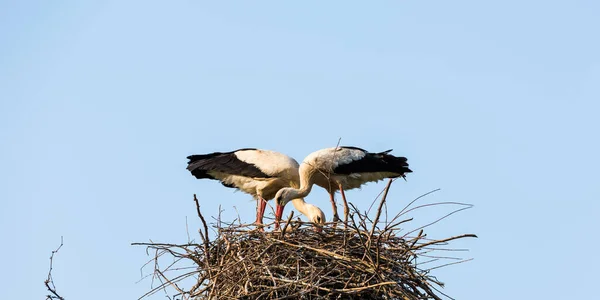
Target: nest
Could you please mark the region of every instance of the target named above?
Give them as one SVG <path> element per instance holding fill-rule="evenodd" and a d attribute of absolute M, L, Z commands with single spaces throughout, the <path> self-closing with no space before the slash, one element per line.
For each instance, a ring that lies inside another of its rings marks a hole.
<path fill-rule="evenodd" d="M 379 223 L 386 196 L 381 199 L 375 218 L 371 220 L 366 212 L 362 213 L 353 205 L 344 222 L 325 224 L 321 232 L 315 231 L 312 224 L 293 220 L 291 214 L 281 231 L 271 232 L 262 232 L 254 225 L 217 223 L 215 227 L 216 237 L 210 239 L 207 225 L 194 196 L 204 228 L 199 231 L 203 243 L 190 243 L 181 245 L 157 243 L 133 243 L 154 250 L 152 277 L 161 283 L 141 298 L 171 287 L 175 292 L 170 294 L 176 299 L 403 299 L 441 299 L 445 295 L 438 289 L 444 285 L 430 274 L 431 270 L 447 264 L 423 268 L 425 264 L 442 259 L 431 255 L 431 251 L 440 250 L 439 246 L 456 239 L 476 236 L 471 233 L 440 240 L 429 240 L 420 228 L 401 234 L 401 228 L 413 219 L 402 219 L 406 209 L 388 221 Z M 175 259 L 163 268 L 158 259 L 165 255 Z M 467 261 L 457 257 L 451 264 Z M 188 267 L 175 267 L 184 262 Z"/>

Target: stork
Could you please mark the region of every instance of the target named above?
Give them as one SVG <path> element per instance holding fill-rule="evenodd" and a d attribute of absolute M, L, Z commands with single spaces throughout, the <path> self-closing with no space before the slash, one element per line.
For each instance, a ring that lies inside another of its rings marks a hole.
<path fill-rule="evenodd" d="M 327 190 L 330 196 L 335 221 L 339 220 L 334 198 L 335 191 L 340 190 L 344 205 L 345 220 L 347 220 L 348 208 L 344 190 L 358 188 L 368 182 L 375 182 L 388 178 L 405 177 L 406 173 L 412 172 L 408 167 L 407 158 L 399 157 L 389 154 L 393 149 L 378 153 L 372 153 L 360 148 L 347 146 L 322 149 L 309 154 L 304 160 L 299 168 L 300 188 L 289 187 L 280 189 L 274 197 L 277 205 L 276 222 L 280 220 L 285 206 L 291 199 L 306 197 L 311 191 L 313 184 L 320 186 Z"/>
<path fill-rule="evenodd" d="M 217 152 L 199 155 L 191 155 L 187 157 L 189 160 L 187 168 L 197 179 L 205 178 L 218 180 L 226 187 L 235 188 L 253 196 L 257 201 L 257 208 L 256 225 L 262 225 L 265 208 L 268 200 L 272 199 L 278 190 L 287 187 L 299 188 L 299 165 L 297 161 L 287 155 L 273 151 L 250 148 L 245 148 L 229 152 Z M 307 203 L 301 198 L 290 199 L 295 208 L 315 224 L 317 231 L 325 221 L 325 216 L 321 209 L 314 205 Z M 276 230 L 279 226 L 279 222 L 276 222 Z"/>

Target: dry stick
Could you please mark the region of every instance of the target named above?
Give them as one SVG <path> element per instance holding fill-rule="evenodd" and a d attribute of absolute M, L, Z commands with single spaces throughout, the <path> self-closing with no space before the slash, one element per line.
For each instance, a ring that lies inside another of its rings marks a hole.
<path fill-rule="evenodd" d="M 50 259 L 50 266 L 47 278 L 44 282 L 45 285 L 49 292 L 50 292 L 54 295 L 47 295 L 47 299 L 57 299 L 64 300 L 64 298 L 57 293 L 56 290 L 51 274 L 53 266 L 53 258 L 56 253 L 60 250 L 63 245 L 63 238 L 61 235 L 61 243 L 59 247 L 55 250 L 53 250 Z"/>
<path fill-rule="evenodd" d="M 365 212 L 365 214 L 369 214 L 373 206 L 377 201 L 381 195 L 382 193 L 383 195 L 384 190 L 381 190 L 378 195 L 374 198 L 369 207 Z"/>
<path fill-rule="evenodd" d="M 168 294 L 166 289 L 166 285 L 158 275 L 156 275 L 156 269 L 155 272 L 153 274 L 153 278 L 155 277 L 159 279 L 157 279 L 160 283 L 160 285 L 159 286 L 155 288 L 155 290 L 151 295 L 156 293 L 158 291 L 162 289 L 167 297 L 168 297 Z"/>
<path fill-rule="evenodd" d="M 362 245 L 366 245 L 366 243 L 363 239 L 359 229 L 353 217 L 352 220 L 351 218 L 354 227 L 352 228 L 358 233 L 357 235 L 360 241 L 361 246 Z M 363 259 L 363 261 L 368 254 L 369 254 L 369 258 L 372 262 L 372 258 L 370 258 L 370 254 L 369 251 L 365 251 L 361 259 Z"/>
<path fill-rule="evenodd" d="M 413 240 L 410 246 L 409 247 L 409 248 L 411 251 L 416 248 L 413 248 L 416 243 L 422 238 L 424 230 L 422 228 L 419 232 L 419 233 Z"/>
<path fill-rule="evenodd" d="M 451 256 L 436 256 L 424 254 L 420 254 L 421 256 L 422 257 L 431 258 L 435 260 L 447 259 L 448 260 L 462 260 L 462 258 Z M 423 262 L 419 263 L 421 264 L 425 263 Z"/>
<path fill-rule="evenodd" d="M 354 213 L 351 219 L 355 226 L 355 229 L 358 233 L 360 229 L 359 229 L 358 225 L 361 225 L 363 229 L 367 230 L 366 229 L 365 222 L 357 207 L 352 203 L 350 203 L 350 204 L 355 212 L 359 219 L 359 224 L 357 225 L 354 219 Z"/>
<path fill-rule="evenodd" d="M 197 247 L 201 247 L 201 245 L 195 243 L 185 244 L 181 244 L 161 243 L 155 243 L 151 242 L 149 243 L 145 243 L 133 242 L 135 243 L 131 243 L 131 245 L 138 246 L 147 246 L 152 249 L 156 249 L 159 247 L 166 247 L 160 249 L 167 251 L 169 250 L 166 248 L 172 248 L 172 247 L 176 248 L 180 248 L 185 250 L 185 247 L 189 247 L 192 246 Z"/>
<path fill-rule="evenodd" d="M 456 300 L 456 299 L 451 297 L 447 294 L 443 292 L 439 289 L 432 285 L 432 289 L 438 292 L 446 297 L 451 300 Z M 445 286 L 442 283 L 438 282 L 435 283 L 437 284 L 441 287 Z"/>
<path fill-rule="evenodd" d="M 195 203 L 197 214 L 201 221 L 203 225 L 204 229 L 204 233 L 203 235 L 200 229 L 198 231 L 200 235 L 203 240 L 204 256 L 204 262 L 208 273 L 210 274 L 210 254 L 209 250 L 210 246 L 210 240 L 209 236 L 207 223 L 200 210 L 200 206 L 196 194 L 193 194 L 193 198 Z M 219 211 L 219 215 L 220 217 L 220 213 Z M 219 210 L 220 212 L 220 207 Z"/>
<path fill-rule="evenodd" d="M 405 234 L 405 237 L 410 234 L 416 232 L 414 231 L 420 230 L 437 223 L 442 220 L 454 214 L 467 209 L 471 208 L 473 206 L 469 206 L 459 209 L 457 209 L 453 211 L 434 221 L 415 229 Z"/>
<path fill-rule="evenodd" d="M 472 258 L 468 259 L 466 259 L 455 262 L 453 262 L 441 265 L 427 269 L 428 272 L 432 270 L 447 266 L 452 265 L 458 264 L 466 262 L 471 261 L 474 259 Z"/>
<path fill-rule="evenodd" d="M 196 207 L 197 213 L 203 224 L 204 229 L 204 233 L 203 235 L 200 229 L 198 231 L 203 240 L 204 244 L 203 249 L 204 247 L 205 260 L 204 260 L 207 268 L 209 267 L 210 263 L 210 255 L 209 250 L 210 246 L 210 242 L 208 234 L 208 227 L 206 222 L 202 214 L 201 213 L 198 199 L 197 198 L 195 193 L 193 196 Z"/>
<path fill-rule="evenodd" d="M 442 300 L 441 298 L 434 293 L 433 292 L 429 286 L 425 285 L 420 285 L 420 288 L 424 290 L 428 295 L 432 297 L 436 300 Z"/>
<path fill-rule="evenodd" d="M 289 225 L 292 218 L 294 214 L 294 213 L 295 212 L 291 211 L 289 216 L 284 227 L 283 226 L 281 233 L 281 237 L 280 237 L 283 241 L 285 233 L 288 226 Z"/>
<path fill-rule="evenodd" d="M 154 272 L 152 272 L 151 281 L 151 287 L 153 287 L 156 276 L 156 274 L 155 270 L 157 269 L 158 265 L 157 258 L 163 254 L 164 253 L 166 253 L 166 251 L 162 251 L 162 253 L 159 248 L 153 248 L 154 252 L 155 252 L 154 257 L 152 260 L 152 261 L 154 264 Z M 159 253 L 160 251 L 160 255 Z"/>
<path fill-rule="evenodd" d="M 354 227 L 353 229 L 357 232 L 357 235 L 360 241 L 360 244 L 364 249 L 363 255 L 361 259 L 363 260 L 366 258 L 368 258 L 371 263 L 374 261 L 369 250 L 370 249 L 369 242 L 364 240 L 361 233 L 359 228 L 358 228 L 356 223 L 354 220 L 354 218 L 352 218 L 353 223 Z"/>
<path fill-rule="evenodd" d="M 166 291 L 165 287 L 169 285 L 168 284 L 161 281 L 161 285 L 154 288 L 145 294 L 138 298 L 138 300 L 148 296 L 150 296 L 162 289 Z M 194 273 L 196 273 L 196 271 L 192 272 L 180 275 L 170 280 L 165 277 L 168 281 L 172 281 L 175 282 L 186 278 L 190 276 Z M 155 270 L 159 273 L 161 273 L 160 270 Z M 165 276 L 161 274 L 163 277 Z M 187 293 L 189 292 L 184 292 Z"/>
<path fill-rule="evenodd" d="M 380 235 L 388 234 L 387 235 L 388 240 L 389 238 L 393 232 L 394 231 L 396 231 L 399 225 L 408 222 L 413 221 L 413 218 L 408 218 L 410 219 L 406 219 L 393 224 L 387 223 L 387 224 L 381 232 Z"/>
<path fill-rule="evenodd" d="M 204 232 L 205 232 L 203 240 L 204 240 L 205 244 L 208 244 L 209 240 L 208 231 L 208 227 L 206 222 L 203 216 L 200 211 L 199 201 L 198 200 L 196 196 L 196 194 L 193 195 L 196 206 L 197 213 L 203 224 L 204 228 Z"/>
<path fill-rule="evenodd" d="M 471 237 L 477 238 L 477 235 L 473 234 L 462 234 L 464 235 L 460 235 L 444 239 L 440 240 L 437 240 L 421 244 L 413 248 L 413 250 L 417 250 L 424 247 L 431 245 L 436 244 L 447 242 L 453 240 L 462 238 Z"/>
<path fill-rule="evenodd" d="M 159 249 L 156 249 L 155 254 L 155 264 L 153 278 L 153 280 L 155 276 L 161 284 L 159 287 L 164 291 L 165 295 L 168 295 L 166 288 L 167 284 L 163 282 L 160 276 L 156 275 L 158 272 L 160 275 L 160 268 L 158 262 L 158 257 L 161 255 L 158 255 Z M 169 249 L 165 249 L 162 251 L 167 251 L 171 252 L 172 255 L 173 253 L 174 252 Z"/>
<path fill-rule="evenodd" d="M 439 187 L 438 189 L 436 189 L 421 195 L 416 198 L 407 204 L 399 213 L 400 214 L 401 214 L 409 207 L 415 202 L 424 197 L 428 195 L 441 190 Z"/>
<path fill-rule="evenodd" d="M 373 225 L 369 235 L 369 240 L 370 240 L 374 232 L 381 214 L 381 211 L 385 202 L 390 188 L 393 181 L 394 180 L 390 179 L 387 184 L 383 194 L 382 199 L 380 202 L 375 219 L 373 221 Z"/>
<path fill-rule="evenodd" d="M 150 296 L 154 294 L 162 288 L 162 285 L 154 288 L 153 288 L 149 291 L 137 299 L 139 300 L 144 298 L 148 296 Z M 155 275 L 154 273 L 153 275 Z"/>
<path fill-rule="evenodd" d="M 167 278 L 161 271 L 157 269 L 156 271 L 158 272 L 160 276 L 161 276 L 165 279 L 167 283 L 163 284 L 165 286 L 169 284 L 175 289 L 179 292 L 183 294 L 185 293 L 184 291 L 179 288 L 175 282 Z M 174 280 L 175 280 L 181 276 L 179 276 L 173 279 Z M 189 272 L 188 274 L 190 274 Z"/>
<path fill-rule="evenodd" d="M 189 229 L 187 216 L 185 216 L 186 224 L 186 231 L 187 237 L 188 239 L 187 240 L 189 244 L 191 241 L 190 235 L 189 233 Z"/>
<path fill-rule="evenodd" d="M 422 208 L 427 207 L 437 206 L 446 205 L 456 205 L 461 206 L 467 208 L 472 208 L 473 206 L 474 205 L 460 202 L 448 201 L 444 201 L 446 202 L 441 202 L 429 203 L 416 206 L 409 209 L 400 214 L 396 215 L 396 216 L 393 221 L 397 218 L 412 211 Z"/>

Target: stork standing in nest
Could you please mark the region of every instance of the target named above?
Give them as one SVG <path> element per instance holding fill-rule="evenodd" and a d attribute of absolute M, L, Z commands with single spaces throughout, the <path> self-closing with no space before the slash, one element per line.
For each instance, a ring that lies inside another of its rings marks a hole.
<path fill-rule="evenodd" d="M 249 148 L 227 152 L 216 152 L 208 154 L 187 156 L 189 160 L 187 168 L 197 179 L 205 178 L 218 180 L 226 187 L 238 189 L 253 196 L 257 201 L 257 208 L 256 225 L 263 225 L 263 218 L 267 201 L 273 198 L 280 189 L 288 187 L 299 188 L 299 165 L 297 161 L 287 155 L 273 151 Z M 289 199 L 297 210 L 303 214 L 316 225 L 315 229 L 319 230 L 325 221 L 325 216 L 321 209 L 314 205 L 305 202 L 300 196 L 296 198 Z M 279 226 L 279 222 L 275 222 L 276 230 Z M 277 207 L 276 211 L 284 211 Z"/>
<path fill-rule="evenodd" d="M 302 163 L 299 170 L 300 182 L 300 188 L 291 187 L 280 189 L 274 197 L 277 205 L 276 222 L 280 221 L 284 206 L 292 199 L 306 197 L 311 191 L 313 183 L 327 190 L 330 196 L 335 221 L 339 220 L 334 197 L 335 191 L 340 190 L 344 205 L 345 221 L 348 216 L 348 208 L 344 190 L 358 188 L 368 182 L 375 182 L 388 178 L 405 177 L 406 173 L 412 172 L 408 167 L 407 158 L 390 155 L 391 149 L 380 153 L 372 153 L 358 147 L 336 147 L 319 150 L 308 155 Z"/>

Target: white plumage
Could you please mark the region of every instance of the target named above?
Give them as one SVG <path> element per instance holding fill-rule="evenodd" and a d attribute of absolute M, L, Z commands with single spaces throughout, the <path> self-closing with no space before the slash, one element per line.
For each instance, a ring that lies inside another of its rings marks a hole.
<path fill-rule="evenodd" d="M 313 183 L 327 190 L 330 196 L 335 221 L 339 220 L 334 198 L 335 191 L 340 190 L 344 204 L 346 217 L 348 212 L 344 190 L 357 188 L 368 182 L 375 182 L 387 178 L 404 177 L 406 173 L 412 172 L 408 167 L 407 159 L 403 157 L 397 157 L 389 154 L 392 150 L 376 153 L 372 153 L 356 147 L 335 147 L 315 151 L 306 157 L 299 168 L 300 184 L 299 188 L 290 187 L 281 189 L 275 196 L 279 209 L 276 213 L 276 221 L 280 218 L 283 212 L 283 208 L 291 199 L 305 197 L 310 193 Z"/>
<path fill-rule="evenodd" d="M 287 187 L 299 187 L 298 163 L 292 158 L 284 154 L 273 151 L 247 148 L 224 153 L 218 152 L 208 154 L 187 156 L 189 160 L 187 169 L 198 179 L 205 178 L 219 180 L 224 186 L 238 189 L 253 196 L 257 201 L 257 224 L 262 224 L 266 201 L 272 199 L 278 190 Z M 326 219 L 321 209 L 314 205 L 307 203 L 301 198 L 294 198 L 291 202 L 297 210 L 308 217 L 309 221 L 321 225 Z"/>

